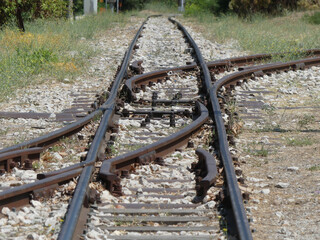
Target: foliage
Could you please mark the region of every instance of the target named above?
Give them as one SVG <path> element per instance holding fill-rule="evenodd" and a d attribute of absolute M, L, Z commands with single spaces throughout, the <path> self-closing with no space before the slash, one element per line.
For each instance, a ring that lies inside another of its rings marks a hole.
<path fill-rule="evenodd" d="M 187 0 L 186 3 L 186 15 L 190 15 L 194 16 L 197 15 L 201 12 L 209 12 L 213 13 L 217 15 L 227 12 L 230 0 Z"/>
<path fill-rule="evenodd" d="M 0 101 L 4 101 L 9 97 L 13 95 L 15 89 L 21 88 L 38 83 L 44 79 L 47 81 L 54 80 L 64 80 L 66 77 L 72 81 L 85 70 L 85 61 L 94 54 L 93 49 L 88 46 L 86 39 L 91 39 L 115 24 L 124 22 L 129 18 L 124 14 L 100 14 L 96 16 L 90 16 L 73 22 L 62 19 L 54 19 L 49 20 L 40 18 L 30 22 L 25 23 L 27 31 L 23 33 L 9 26 L 4 28 L 0 33 Z"/>
<path fill-rule="evenodd" d="M 230 4 L 230 8 L 235 12 L 241 17 L 248 17 L 252 15 L 253 14 L 257 13 L 276 14 L 282 12 L 286 9 L 292 10 L 297 8 L 297 0 L 243 0 L 231 0 Z"/>
<path fill-rule="evenodd" d="M 129 0 L 125 1 L 125 4 L 123 4 L 123 10 L 141 9 L 145 6 L 143 5 L 147 2 L 144 0 Z"/>
<path fill-rule="evenodd" d="M 66 16 L 67 8 L 67 2 L 63 0 L 41 0 L 40 3 L 39 10 L 38 8 L 39 13 L 36 14 L 43 18 L 57 18 L 64 17 Z M 33 17 L 35 17 L 36 16 L 34 12 Z M 33 9 L 35 9 L 35 6 L 33 6 Z"/>
<path fill-rule="evenodd" d="M 313 115 L 309 115 L 305 114 L 304 115 L 300 117 L 298 123 L 297 122 L 298 127 L 296 127 L 300 130 L 303 129 L 307 129 L 309 128 L 307 127 L 315 122 L 315 117 Z"/>
<path fill-rule="evenodd" d="M 315 165 L 309 168 L 308 170 L 313 171 L 320 171 L 320 165 L 318 164 L 319 165 Z"/>
<path fill-rule="evenodd" d="M 73 5 L 74 13 L 77 14 L 83 14 L 83 0 L 73 0 Z"/>
<path fill-rule="evenodd" d="M 267 53 L 286 52 L 283 59 L 277 59 L 274 61 L 284 61 L 301 58 L 301 51 L 314 48 L 319 48 L 320 44 L 319 40 L 320 36 L 319 25 L 314 25 L 306 23 L 306 21 L 301 20 L 301 13 L 289 13 L 285 16 L 279 17 L 267 17 L 260 14 L 252 16 L 251 21 L 247 21 L 246 19 L 240 19 L 234 14 L 225 15 L 218 18 L 213 18 L 211 14 L 207 16 L 203 14 L 196 17 L 198 23 L 201 21 L 204 27 L 206 36 L 212 40 L 227 44 L 241 49 L 249 53 Z"/>
<path fill-rule="evenodd" d="M 8 22 L 16 16 L 16 11 L 18 8 L 21 10 L 23 18 L 26 20 L 29 20 L 39 18 L 58 18 L 66 16 L 67 6 L 67 2 L 64 0 L 41 0 L 37 1 L 29 0 L 17 0 L 13 1 L 9 0 L 2 0 L 0 3 L 0 26 Z"/>
<path fill-rule="evenodd" d="M 295 138 L 286 138 L 286 144 L 289 146 L 301 146 L 299 147 L 305 146 L 309 146 L 313 144 L 314 144 L 313 138 L 312 140 L 310 137 L 297 137 Z"/>
<path fill-rule="evenodd" d="M 144 7 L 144 9 L 149 10 L 156 12 L 165 13 L 173 13 L 177 12 L 178 8 L 178 4 L 177 1 L 173 0 L 150 0 L 148 1 L 147 1 Z"/>
<path fill-rule="evenodd" d="M 304 18 L 308 23 L 315 24 L 320 24 L 320 12 L 316 12 L 311 15 L 307 14 L 304 17 Z"/>
<path fill-rule="evenodd" d="M 308 9 L 310 10 L 315 9 L 319 9 L 320 7 L 320 1 L 318 0 L 301 0 L 299 1 L 298 2 L 298 6 L 303 9 Z"/>

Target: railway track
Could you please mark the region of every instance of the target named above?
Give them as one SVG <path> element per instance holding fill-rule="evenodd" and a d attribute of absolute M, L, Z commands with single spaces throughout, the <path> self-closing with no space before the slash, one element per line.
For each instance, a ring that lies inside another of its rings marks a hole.
<path fill-rule="evenodd" d="M 34 160 L 39 159 L 41 152 L 62 137 L 71 135 L 80 130 L 94 118 L 102 115 L 98 129 L 83 161 L 66 168 L 38 175 L 38 181 L 18 187 L 7 189 L 0 193 L 0 208 L 15 207 L 29 203 L 30 197 L 50 195 L 59 184 L 63 184 L 78 176 L 77 183 L 59 234 L 59 239 L 108 237 L 112 239 L 185 239 L 217 239 L 225 234 L 222 229 L 227 226 L 228 234 L 241 239 L 252 239 L 242 199 L 248 199 L 248 193 L 237 186 L 242 183 L 242 175 L 236 176 L 234 166 L 238 166 L 237 159 L 231 155 L 228 140 L 232 145 L 233 137 L 226 134 L 226 128 L 230 133 L 234 126 L 224 119 L 233 117 L 225 108 L 230 93 L 234 88 L 252 78 L 273 72 L 291 69 L 302 69 L 319 64 L 319 58 L 315 57 L 294 62 L 245 67 L 234 73 L 219 80 L 215 80 L 215 74 L 230 70 L 237 66 L 251 65 L 262 60 L 270 59 L 271 55 L 265 54 L 235 58 L 205 63 L 197 46 L 182 25 L 170 19 L 171 23 L 162 20 L 164 25 L 159 25 L 159 35 L 174 31 L 177 39 L 167 38 L 165 44 L 171 41 L 184 50 L 183 59 L 187 61 L 188 65 L 180 67 L 184 62 L 175 61 L 176 67 L 159 70 L 159 60 L 155 61 L 151 58 L 138 59 L 145 54 L 143 37 L 148 28 L 148 23 L 142 25 L 127 52 L 111 89 L 107 100 L 95 104 L 96 110 L 80 120 L 50 134 L 24 143 L 0 150 L 1 170 L 9 172 L 16 166 L 28 169 Z M 320 55 L 318 50 L 310 50 L 306 54 Z M 142 66 L 153 72 L 143 74 Z M 160 55 L 154 47 L 153 56 Z M 183 34 L 187 43 L 181 42 Z M 148 22 L 159 21 L 151 18 Z M 172 67 L 172 59 L 167 63 Z"/>

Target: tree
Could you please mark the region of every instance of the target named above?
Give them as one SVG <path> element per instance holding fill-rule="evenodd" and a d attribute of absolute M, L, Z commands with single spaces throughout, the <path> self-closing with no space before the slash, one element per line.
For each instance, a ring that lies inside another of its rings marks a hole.
<path fill-rule="evenodd" d="M 18 27 L 21 31 L 24 31 L 24 20 L 30 20 L 38 18 L 57 18 L 66 16 L 67 4 L 66 0 L 36 0 L 38 1 L 30 0 L 0 0 L 0 27 L 7 23 L 11 19 L 15 19 L 17 23 Z"/>
<path fill-rule="evenodd" d="M 298 0 L 231 0 L 230 4 L 230 8 L 240 16 L 242 17 L 246 17 L 252 14 L 256 13 L 260 13 L 275 14 L 281 12 L 285 9 L 293 10 L 297 8 L 298 4 Z"/>

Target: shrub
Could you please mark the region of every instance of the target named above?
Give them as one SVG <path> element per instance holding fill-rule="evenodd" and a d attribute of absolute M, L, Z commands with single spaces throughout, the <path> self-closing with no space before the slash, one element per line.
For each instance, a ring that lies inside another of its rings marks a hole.
<path fill-rule="evenodd" d="M 320 7 L 320 1 L 318 0 L 301 0 L 298 2 L 298 6 L 303 9 L 319 9 Z"/>
<path fill-rule="evenodd" d="M 311 15 L 306 14 L 304 17 L 304 19 L 308 22 L 312 24 L 320 24 L 320 12 L 316 12 Z"/>
<path fill-rule="evenodd" d="M 231 0 L 230 4 L 230 8 L 240 16 L 243 17 L 247 17 L 255 13 L 259 13 L 276 14 L 280 13 L 284 11 L 284 9 L 288 9 L 292 10 L 297 8 L 297 0 L 258 0 L 254 1 L 248 0 Z"/>
<path fill-rule="evenodd" d="M 0 27 L 16 17 L 16 10 L 19 8 L 21 11 L 21 15 L 24 20 L 29 20 L 39 18 L 58 18 L 66 16 L 67 6 L 67 2 L 63 0 L 41 0 L 37 1 L 29 0 L 21 0 L 17 1 L 5 0 L 0 1 Z"/>
<path fill-rule="evenodd" d="M 124 4 L 123 5 L 123 10 L 141 9 L 143 8 L 146 1 L 142 0 L 128 0 L 124 2 L 126 3 Z"/>
<path fill-rule="evenodd" d="M 229 4 L 230 0 L 187 0 L 186 5 L 186 15 L 196 15 L 200 12 L 209 12 L 213 13 L 217 15 L 227 12 L 229 8 Z"/>

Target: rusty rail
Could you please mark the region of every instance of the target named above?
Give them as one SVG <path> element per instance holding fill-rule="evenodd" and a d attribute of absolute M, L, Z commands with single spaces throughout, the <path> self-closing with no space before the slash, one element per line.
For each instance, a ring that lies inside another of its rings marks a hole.
<path fill-rule="evenodd" d="M 5 172 L 11 172 L 11 171 L 14 167 L 18 167 L 26 169 L 32 169 L 32 162 L 40 159 L 40 154 L 43 150 L 43 148 L 38 147 L 34 147 L 36 148 L 17 150 L 19 151 L 8 152 L 0 154 L 0 174 L 2 174 Z"/>
<path fill-rule="evenodd" d="M 107 108 L 106 102 L 104 105 L 85 117 L 69 125 L 45 135 L 22 143 L 5 148 L 0 149 L 0 154 L 11 152 L 13 155 L 15 151 L 17 154 L 20 149 L 31 149 L 37 147 L 41 147 L 45 149 L 52 145 L 61 139 L 61 138 L 70 136 L 79 131 L 93 119 L 101 115 Z M 192 64 L 185 66 L 166 69 L 160 71 L 156 71 L 132 77 L 125 82 L 125 85 L 128 93 L 129 99 L 133 100 L 134 96 L 133 92 L 136 90 L 136 86 L 144 85 L 148 82 L 153 82 L 162 81 L 162 78 L 167 77 L 169 72 L 193 71 L 197 67 L 196 63 L 192 63 Z M 259 54 L 248 56 L 237 57 L 214 61 L 207 63 L 210 70 L 214 72 L 221 72 L 222 70 L 229 69 L 234 66 L 241 66 L 256 63 L 254 62 L 270 59 L 276 55 L 280 55 L 283 53 L 276 53 L 274 54 Z M 312 49 L 301 52 L 306 55 L 320 55 L 320 49 Z M 4 159 L 3 157 L 0 161 L 0 166 L 5 164 L 11 158 Z M 141 66 L 141 62 L 136 62 L 137 67 Z M 27 150 L 20 157 L 21 159 L 27 153 Z M 0 168 L 1 169 L 7 169 L 4 167 Z"/>
<path fill-rule="evenodd" d="M 209 115 L 207 110 L 205 106 L 198 102 L 196 102 L 196 110 L 195 112 L 198 116 L 196 120 L 186 127 L 170 136 L 164 138 L 154 143 L 136 150 L 132 152 L 104 161 L 100 169 L 99 175 L 106 183 L 107 189 L 112 193 L 121 195 L 120 176 L 125 176 L 128 171 L 122 171 L 124 170 L 128 170 L 132 164 L 147 164 L 155 160 L 160 157 L 164 156 L 175 150 L 177 148 L 182 146 L 186 144 L 189 138 L 200 129 L 203 124 L 207 121 Z"/>
<path fill-rule="evenodd" d="M 196 195 L 194 199 L 191 201 L 194 203 L 198 203 L 202 201 L 207 194 L 207 192 L 211 186 L 215 183 L 218 172 L 217 173 L 216 161 L 212 154 L 203 149 L 197 149 L 196 152 L 199 158 L 199 161 L 192 164 L 192 166 L 191 171 L 195 173 L 196 179 Z"/>
<path fill-rule="evenodd" d="M 203 80 L 204 90 L 206 88 L 209 99 L 208 99 L 211 103 L 212 111 L 217 131 L 219 144 L 219 151 L 223 162 L 227 185 L 235 221 L 238 234 L 240 239 L 244 239 L 248 240 L 252 239 L 252 236 L 247 218 L 245 210 L 243 205 L 242 198 L 235 174 L 234 168 L 230 154 L 227 139 L 226 133 L 221 115 L 220 105 L 214 103 L 218 102 L 216 92 L 209 91 L 212 87 L 212 85 L 209 70 L 204 60 L 198 47 L 190 35 L 184 27 L 179 23 L 171 19 L 171 21 L 178 25 L 178 26 L 187 38 L 194 49 L 195 53 L 197 56 L 202 72 L 203 76 Z"/>
<path fill-rule="evenodd" d="M 47 193 L 51 193 L 51 188 L 56 188 L 54 185 L 63 184 L 67 181 L 71 180 L 76 177 L 81 173 L 82 169 L 78 169 L 61 174 L 58 176 L 49 177 L 49 178 L 37 181 L 27 184 L 6 190 L 0 193 L 0 211 L 4 207 L 17 207 L 28 204 L 30 200 L 34 198 L 37 194 L 41 196 Z"/>
<path fill-rule="evenodd" d="M 49 181 L 58 181 L 58 178 L 62 182 L 81 174 L 79 181 L 59 236 L 59 239 L 70 239 L 75 236 L 75 230 L 82 207 L 88 194 L 88 186 L 94 167 L 93 165 L 99 154 L 103 149 L 102 139 L 110 126 L 115 107 L 115 101 L 119 88 L 128 66 L 129 57 L 137 39 L 141 33 L 142 25 L 134 39 L 125 57 L 120 71 L 113 85 L 109 99 L 97 110 L 83 119 L 66 127 L 44 136 L 24 143 L 0 150 L 1 154 L 7 153 L 27 147 L 43 146 L 44 147 L 49 145 L 65 134 L 66 128 L 72 131 L 77 131 L 94 117 L 104 112 L 102 120 L 97 133 L 85 161 L 65 169 L 59 170 L 43 176 L 39 175 L 39 178 L 47 178 L 36 182 L 12 189 L 0 193 L 0 207 L 7 206 L 6 204 L 10 204 L 16 194 L 22 191 L 17 201 L 29 199 L 34 190 L 31 190 L 31 186 L 40 189 L 59 182 L 54 183 Z M 234 84 L 243 79 L 261 75 L 275 71 L 290 69 L 303 69 L 310 66 L 316 65 L 320 65 L 320 58 L 307 59 L 288 63 L 270 64 L 266 66 L 253 67 L 223 78 L 217 82 L 212 86 L 208 69 L 203 59 L 199 50 L 190 36 L 186 31 L 179 23 L 175 22 L 186 35 L 189 39 L 197 53 L 204 77 L 204 82 L 205 88 L 209 97 L 214 117 L 219 140 L 220 155 L 223 161 L 231 201 L 233 209 L 240 209 L 240 215 L 243 202 L 234 200 L 237 196 L 239 192 L 234 174 L 232 162 L 228 147 L 224 124 L 221 115 L 221 111 L 217 97 L 218 91 L 221 87 L 226 85 L 230 87 Z M 191 71 L 196 67 L 196 63 L 195 64 L 173 69 L 168 69 L 138 76 L 131 79 L 131 84 L 129 80 L 127 86 L 132 91 L 133 84 L 140 84 L 147 81 L 157 81 L 157 78 L 165 77 L 169 71 Z M 214 71 L 218 71 L 229 68 L 235 64 L 242 65 L 255 60 L 268 58 L 268 54 L 258 55 L 240 58 L 234 58 L 231 60 L 215 61 Z M 239 234 L 241 239 L 252 239 L 251 234 L 245 232 L 247 220 L 235 213 Z M 141 163 L 153 157 L 154 152 L 150 152 L 146 155 L 137 157 Z M 120 163 L 115 169 L 125 168 Z M 315 54 L 319 54 L 319 50 L 310 50 Z M 164 147 L 161 154 L 166 152 Z M 30 190 L 21 190 L 25 187 Z"/>
<path fill-rule="evenodd" d="M 116 99 L 120 86 L 128 68 L 130 58 L 136 42 L 140 35 L 146 20 L 141 26 L 130 45 L 126 53 L 122 63 L 121 68 L 113 84 L 107 102 L 101 106 L 105 111 L 96 134 L 94 138 L 88 153 L 85 161 L 88 165 L 84 167 L 79 179 L 71 202 L 67 213 L 65 217 L 65 221 L 62 226 L 61 230 L 59 234 L 58 239 L 71 239 L 77 235 L 79 236 L 81 233 L 76 233 L 76 229 L 78 224 L 80 214 L 81 214 L 86 198 L 89 194 L 89 185 L 92 174 L 94 170 L 94 166 L 89 164 L 94 163 L 98 157 L 100 151 L 103 150 L 103 140 L 112 120 L 112 117 L 115 109 Z"/>
<path fill-rule="evenodd" d="M 128 97 L 131 101 L 134 100 L 134 95 L 133 93 L 137 91 L 139 87 L 148 85 L 151 82 L 162 82 L 164 78 L 168 77 L 168 73 L 172 72 L 173 73 L 185 72 L 194 71 L 197 67 L 197 63 L 192 63 L 192 64 L 184 66 L 165 69 L 151 72 L 135 76 L 129 79 L 125 83 L 125 87 L 128 93 Z M 276 56 L 283 55 L 286 53 L 275 53 L 273 54 L 259 54 L 247 56 L 236 57 L 225 59 L 213 61 L 207 63 L 207 67 L 214 73 L 218 73 L 224 70 L 228 70 L 233 67 L 238 66 L 249 65 L 255 63 L 259 61 L 269 60 Z M 320 49 L 309 49 L 311 50 L 302 51 L 301 54 L 308 56 L 320 56 Z M 247 69 L 246 67 L 238 70 L 243 70 Z M 247 68 L 256 67 L 254 65 Z"/>

